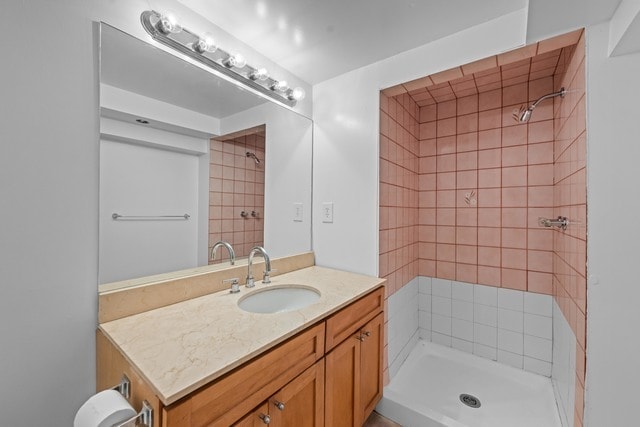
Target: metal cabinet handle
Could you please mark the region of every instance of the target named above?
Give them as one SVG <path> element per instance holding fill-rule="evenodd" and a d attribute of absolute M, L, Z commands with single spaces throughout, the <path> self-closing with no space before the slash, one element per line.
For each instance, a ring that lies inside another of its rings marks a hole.
<path fill-rule="evenodd" d="M 259 417 L 263 422 L 265 424 L 270 424 L 271 420 L 269 416 L 264 414 L 260 414 Z"/>
<path fill-rule="evenodd" d="M 371 332 L 369 331 L 364 331 L 363 334 L 364 336 L 369 337 L 371 336 Z"/>
<path fill-rule="evenodd" d="M 275 404 L 276 408 L 280 410 L 284 410 L 285 408 L 285 404 L 276 400 L 275 402 L 274 400 L 274 406 Z"/>
<path fill-rule="evenodd" d="M 365 338 L 364 337 L 362 334 L 358 334 L 360 335 L 355 336 L 356 339 L 362 342 L 362 340 L 363 342 Z"/>

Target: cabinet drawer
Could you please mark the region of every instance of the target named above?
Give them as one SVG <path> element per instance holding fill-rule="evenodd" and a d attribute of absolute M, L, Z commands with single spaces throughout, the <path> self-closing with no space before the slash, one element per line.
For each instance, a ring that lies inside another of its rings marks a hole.
<path fill-rule="evenodd" d="M 324 353 L 324 322 L 310 328 L 264 354 L 248 362 L 210 385 L 206 386 L 180 401 L 165 408 L 163 414 L 163 427 L 171 427 L 228 426 L 242 417 L 285 385 L 322 357 Z"/>
<path fill-rule="evenodd" d="M 381 287 L 360 299 L 328 318 L 326 322 L 326 353 L 345 339 L 356 332 L 364 324 L 375 317 L 378 313 L 382 312 L 384 305 L 384 288 Z"/>

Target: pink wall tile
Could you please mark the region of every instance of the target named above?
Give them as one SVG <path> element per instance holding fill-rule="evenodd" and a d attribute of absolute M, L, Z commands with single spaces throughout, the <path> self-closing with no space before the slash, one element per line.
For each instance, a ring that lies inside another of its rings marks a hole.
<path fill-rule="evenodd" d="M 501 286 L 505 288 L 513 289 L 518 290 L 527 290 L 527 272 L 524 270 L 501 268 Z"/>
<path fill-rule="evenodd" d="M 525 270 L 527 267 L 527 259 L 526 250 L 520 249 L 514 249 L 502 248 L 501 253 L 502 267 L 505 268 Z"/>
<path fill-rule="evenodd" d="M 527 207 L 527 187 L 502 187 L 502 207 Z"/>
<path fill-rule="evenodd" d="M 478 175 L 477 170 L 465 170 L 456 173 L 456 187 L 459 189 L 474 189 L 478 187 Z M 461 162 L 460 157 L 458 157 L 458 164 L 462 163 Z M 464 163 L 467 160 L 463 160 Z"/>
<path fill-rule="evenodd" d="M 527 132 L 527 126 L 523 125 L 519 126 L 514 126 L 502 128 L 502 146 L 504 147 L 520 145 L 525 145 L 528 143 Z"/>
<path fill-rule="evenodd" d="M 494 129 L 482 130 L 478 132 L 478 148 L 482 150 L 501 147 L 502 143 L 501 134 L 502 136 L 501 129 L 498 128 Z"/>
<path fill-rule="evenodd" d="M 458 245 L 477 245 L 477 227 L 473 226 L 457 226 L 456 229 L 456 239 L 455 243 Z"/>
<path fill-rule="evenodd" d="M 478 188 L 497 188 L 501 187 L 501 180 L 502 170 L 499 168 L 492 169 L 484 169 L 478 170 Z"/>
<path fill-rule="evenodd" d="M 455 280 L 470 283 L 476 283 L 478 279 L 478 267 L 475 263 L 473 264 L 456 263 L 456 275 Z"/>
<path fill-rule="evenodd" d="M 519 166 L 517 167 L 508 167 L 502 169 L 502 180 L 503 186 L 507 187 L 519 187 L 527 185 L 527 166 Z"/>
<path fill-rule="evenodd" d="M 483 111 L 491 109 L 500 108 L 502 105 L 502 91 L 499 89 L 495 90 L 488 91 L 479 93 L 479 111 Z M 500 78 L 498 75 L 498 79 Z"/>
<path fill-rule="evenodd" d="M 523 146 L 519 146 L 504 148 L 502 150 L 502 167 L 516 166 L 527 165 L 527 146 L 525 145 Z"/>
<path fill-rule="evenodd" d="M 479 112 L 478 117 L 478 130 L 496 129 L 501 127 L 502 121 L 502 111 L 501 107 L 496 109 L 488 110 Z"/>
<path fill-rule="evenodd" d="M 478 208 L 478 226 L 485 227 L 501 227 L 501 208 L 482 208 Z"/>
<path fill-rule="evenodd" d="M 499 148 L 495 149 L 481 150 L 478 153 L 478 169 L 494 168 L 502 166 L 502 150 Z"/>
<path fill-rule="evenodd" d="M 503 227 L 518 228 L 527 228 L 527 208 L 502 208 L 501 216 L 502 220 L 501 224 Z"/>
<path fill-rule="evenodd" d="M 439 155 L 444 154 L 456 153 L 456 135 L 445 137 L 441 137 L 437 138 L 436 142 L 437 146 L 437 151 L 435 152 Z"/>
<path fill-rule="evenodd" d="M 503 105 L 510 105 L 524 103 L 528 102 L 528 87 L 527 83 L 518 84 L 506 87 L 502 89 Z"/>
<path fill-rule="evenodd" d="M 477 265 L 477 246 L 456 245 L 456 257 L 455 261 L 459 263 L 470 264 Z"/>
<path fill-rule="evenodd" d="M 467 170 L 471 170 L 475 172 L 478 168 L 478 155 L 476 151 L 469 151 L 471 152 L 458 153 L 456 159 L 456 170 L 459 171 Z"/>
<path fill-rule="evenodd" d="M 499 286 L 501 282 L 501 269 L 498 267 L 478 266 L 478 283 L 480 284 L 492 286 Z"/>
<path fill-rule="evenodd" d="M 437 121 L 437 137 L 456 135 L 456 117 L 450 118 Z"/>
<path fill-rule="evenodd" d="M 497 247 L 501 246 L 501 228 L 483 227 L 478 227 L 478 245 L 482 246 Z"/>
<path fill-rule="evenodd" d="M 456 154 L 447 154 L 443 155 L 438 155 L 436 160 L 437 166 L 437 172 L 447 172 L 456 171 Z"/>
<path fill-rule="evenodd" d="M 474 151 L 478 149 L 478 132 L 472 132 L 470 133 L 460 134 L 456 135 L 456 146 L 457 152 L 463 152 Z"/>
<path fill-rule="evenodd" d="M 479 99 L 478 95 L 466 96 L 468 97 L 459 98 L 457 101 L 457 114 L 460 115 L 466 115 L 464 114 L 474 113 L 478 111 L 478 99 Z"/>
<path fill-rule="evenodd" d="M 495 189 L 492 188 L 488 189 L 479 189 L 477 197 L 478 197 L 478 206 L 482 208 L 489 207 L 500 207 L 502 194 L 501 189 L 497 188 Z"/>
<path fill-rule="evenodd" d="M 478 265 L 500 267 L 501 263 L 501 249 L 498 247 L 494 247 L 478 246 Z"/>
<path fill-rule="evenodd" d="M 502 248 L 518 248 L 527 249 L 527 230 L 523 228 L 502 228 L 501 243 Z"/>

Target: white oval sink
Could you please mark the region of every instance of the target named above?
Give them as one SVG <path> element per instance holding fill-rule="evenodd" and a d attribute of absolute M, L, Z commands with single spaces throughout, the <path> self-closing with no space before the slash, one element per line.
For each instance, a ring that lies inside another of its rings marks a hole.
<path fill-rule="evenodd" d="M 258 290 L 241 298 L 238 302 L 238 307 L 245 311 L 255 313 L 278 313 L 287 312 L 303 308 L 317 301 L 320 297 L 320 292 L 314 288 L 306 286 L 296 285 L 280 285 Z"/>

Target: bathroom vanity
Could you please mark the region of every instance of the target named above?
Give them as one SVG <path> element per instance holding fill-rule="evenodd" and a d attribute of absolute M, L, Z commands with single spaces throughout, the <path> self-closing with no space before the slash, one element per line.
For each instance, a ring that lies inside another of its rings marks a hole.
<path fill-rule="evenodd" d="M 145 399 L 154 410 L 154 426 L 256 426 L 268 424 L 279 426 L 361 426 L 382 396 L 382 384 L 384 335 L 384 280 L 372 277 L 314 266 L 312 254 L 272 261 L 277 269 L 286 272 L 273 277 L 270 284 L 257 283 L 253 290 L 241 285 L 241 292 L 234 294 L 225 289 L 188 299 L 184 297 L 189 281 L 197 288 L 207 281 L 218 283 L 247 268 L 242 266 L 195 274 L 178 283 L 171 297 L 167 281 L 108 291 L 101 295 L 101 321 L 97 334 L 97 384 L 100 391 L 119 382 L 124 373 L 131 381 L 131 404 L 138 408 Z M 305 307 L 277 313 L 257 313 L 245 311 L 237 305 L 249 296 L 272 289 L 314 289 L 320 296 Z M 127 313 L 110 310 L 126 292 L 144 308 L 136 314 L 132 304 Z M 165 301 L 151 303 L 154 287 L 163 288 Z"/>

